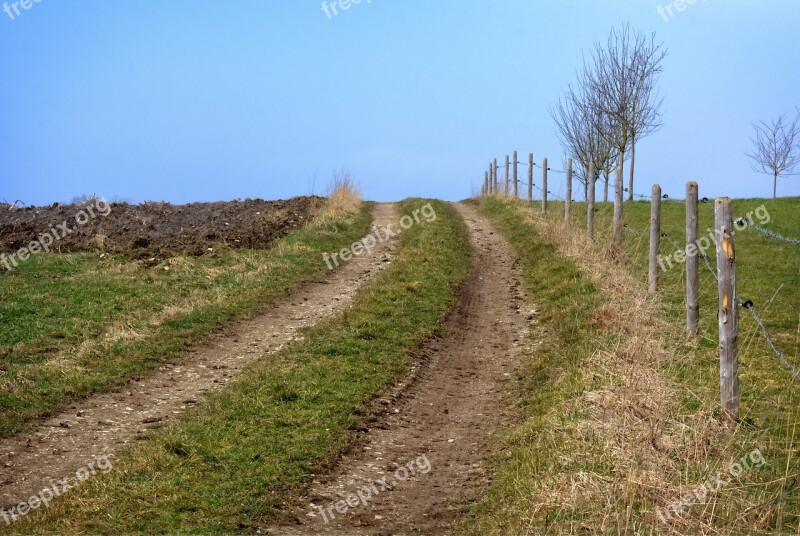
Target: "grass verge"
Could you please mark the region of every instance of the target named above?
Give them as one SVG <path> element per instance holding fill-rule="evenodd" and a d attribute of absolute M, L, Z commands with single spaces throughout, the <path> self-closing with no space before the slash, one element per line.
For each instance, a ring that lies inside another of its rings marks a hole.
<path fill-rule="evenodd" d="M 541 313 L 532 334 L 540 338 L 538 348 L 530 358 L 519 397 L 528 420 L 507 439 L 495 461 L 497 472 L 491 491 L 472 511 L 463 532 L 477 534 L 568 534 L 581 533 L 648 534 L 787 534 L 800 532 L 800 494 L 796 491 L 800 469 L 796 458 L 797 387 L 742 314 L 742 371 L 743 423 L 732 432 L 720 421 L 713 279 L 703 281 L 703 333 L 698 342 L 687 342 L 683 336 L 682 267 L 662 274 L 662 289 L 657 297 L 646 294 L 646 240 L 632 231 L 626 236 L 625 263 L 610 262 L 605 254 L 610 220 L 600 206 L 597 246 L 589 245 L 582 236 L 581 204 L 575 208 L 577 227 L 563 226 L 563 205 L 553 204 L 549 216 L 520 203 L 485 199 L 482 209 L 511 241 L 523 263 L 526 288 Z M 736 239 L 743 276 L 739 283 L 757 303 L 773 303 L 768 327 L 797 363 L 797 291 L 797 283 L 798 255 L 747 231 Z M 769 207 L 777 231 L 790 235 L 793 200 L 782 200 Z M 625 204 L 627 221 L 645 237 L 649 215 L 648 204 Z M 664 212 L 665 230 L 676 238 L 684 226 L 682 208 L 668 203 Z M 699 486 L 720 475 L 725 483 L 711 492 Z M 736 203 L 737 210 L 746 212 L 764 201 L 748 200 Z M 752 462 L 734 477 L 729 470 L 744 458 Z M 763 455 L 754 462 L 748 457 L 756 448 Z M 669 507 L 683 500 L 686 505 L 670 512 Z M 700 221 L 705 226 L 713 212 L 709 210 Z"/>
<path fill-rule="evenodd" d="M 327 272 L 319 252 L 338 250 L 367 234 L 371 223 L 370 206 L 348 197 L 348 203 L 337 201 L 335 210 L 322 209 L 326 216 L 279 239 L 270 250 L 223 250 L 210 257 L 176 257 L 157 267 L 149 267 L 121 256 L 101 257 L 90 254 L 44 254 L 33 257 L 16 271 L 0 273 L 0 438 L 20 432 L 29 422 L 51 415 L 78 398 L 119 388 L 131 379 L 146 376 L 163 363 L 179 360 L 186 348 L 201 341 L 231 321 L 244 318 L 304 283 L 321 277 Z"/>
<path fill-rule="evenodd" d="M 366 404 L 409 370 L 409 354 L 438 328 L 453 303 L 458 287 L 470 272 L 471 256 L 467 228 L 456 211 L 446 203 L 432 202 L 438 217 L 434 222 L 419 224 L 404 232 L 392 263 L 358 292 L 352 308 L 342 317 L 331 319 L 304 332 L 305 339 L 248 367 L 236 382 L 210 397 L 203 405 L 121 456 L 111 473 L 95 477 L 72 494 L 10 527 L 19 534 L 133 533 L 210 534 L 249 532 L 284 518 L 283 507 L 306 491 L 315 474 L 328 470 L 351 443 L 354 427 L 363 416 Z M 402 214 L 409 214 L 424 202 L 412 199 L 401 205 Z"/>

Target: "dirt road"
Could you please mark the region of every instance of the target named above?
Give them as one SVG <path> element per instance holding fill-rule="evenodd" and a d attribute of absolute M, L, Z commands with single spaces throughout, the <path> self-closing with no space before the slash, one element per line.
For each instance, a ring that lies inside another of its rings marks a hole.
<path fill-rule="evenodd" d="M 489 484 L 482 457 L 493 438 L 510 420 L 508 409 L 508 391 L 512 389 L 516 353 L 525 340 L 529 323 L 519 276 L 509 245 L 473 207 L 460 205 L 459 209 L 469 226 L 476 254 L 474 270 L 463 291 L 460 303 L 447 322 L 441 337 L 428 342 L 416 357 L 419 361 L 415 376 L 401 391 L 385 400 L 385 410 L 368 434 L 369 441 L 344 458 L 335 474 L 315 485 L 297 516 L 298 526 L 269 528 L 261 531 L 278 535 L 320 534 L 367 535 L 444 534 L 455 520 L 464 502 L 480 493 Z"/>
<path fill-rule="evenodd" d="M 323 280 L 307 285 L 260 316 L 239 324 L 226 335 L 194 351 L 180 365 L 165 365 L 153 376 L 131 383 L 121 392 L 96 396 L 77 403 L 68 410 L 38 426 L 33 432 L 0 441 L 0 508 L 15 505 L 50 485 L 49 480 L 71 476 L 94 457 L 109 454 L 112 461 L 114 452 L 129 442 L 148 435 L 151 429 L 201 402 L 204 394 L 214 391 L 236 377 L 246 365 L 279 349 L 297 336 L 297 331 L 347 308 L 355 291 L 390 261 L 394 243 L 385 240 L 369 254 L 357 257 Z M 393 204 L 377 204 L 374 213 L 375 225 L 397 224 L 397 207 Z"/>

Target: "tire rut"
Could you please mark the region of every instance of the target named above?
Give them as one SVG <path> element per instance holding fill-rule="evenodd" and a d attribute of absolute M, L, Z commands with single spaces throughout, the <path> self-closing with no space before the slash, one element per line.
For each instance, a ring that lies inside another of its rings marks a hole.
<path fill-rule="evenodd" d="M 342 459 L 337 470 L 328 479 L 316 482 L 304 502 L 304 509 L 296 513 L 297 525 L 264 529 L 269 534 L 289 536 L 302 534 L 365 535 L 444 534 L 458 520 L 462 506 L 486 488 L 491 478 L 484 465 L 484 455 L 494 443 L 496 435 L 514 419 L 510 405 L 518 352 L 525 343 L 531 312 L 526 311 L 519 270 L 509 245 L 472 206 L 460 204 L 458 208 L 468 225 L 475 254 L 475 265 L 457 306 L 446 322 L 440 336 L 427 342 L 417 354 L 416 376 L 409 381 L 402 394 L 393 400 L 383 400 L 384 410 L 367 434 L 367 439 Z M 348 496 L 354 504 L 357 490 L 364 496 L 344 514 L 336 510 L 336 503 L 342 510 Z"/>
<path fill-rule="evenodd" d="M 347 308 L 356 290 L 390 262 L 396 242 L 388 240 L 379 243 L 373 251 L 354 258 L 334 273 L 304 286 L 272 305 L 270 310 L 251 319 L 240 322 L 226 334 L 192 350 L 182 362 L 162 366 L 152 375 L 138 381 L 132 381 L 121 391 L 93 396 L 71 405 L 70 409 L 39 424 L 31 431 L 0 441 L 0 506 L 9 508 L 49 486 L 51 480 L 73 475 L 93 458 L 107 454 L 113 461 L 115 451 L 134 441 L 148 437 L 153 430 L 172 418 L 203 402 L 204 395 L 214 392 L 235 379 L 245 366 L 259 359 L 264 359 L 299 337 L 298 330 L 308 327 Z M 375 225 L 381 227 L 397 223 L 397 205 L 391 204 L 376 204 L 373 215 Z"/>

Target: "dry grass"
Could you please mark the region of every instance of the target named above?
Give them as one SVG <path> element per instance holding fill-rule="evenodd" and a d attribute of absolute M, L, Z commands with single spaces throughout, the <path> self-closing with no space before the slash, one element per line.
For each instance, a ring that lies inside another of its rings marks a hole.
<path fill-rule="evenodd" d="M 355 214 L 360 210 L 362 202 L 362 196 L 359 187 L 350 172 L 342 170 L 334 173 L 333 178 L 326 195 L 327 199 L 323 205 L 319 208 L 314 217 L 312 225 L 328 225 L 329 223 L 349 214 Z"/>
<path fill-rule="evenodd" d="M 555 379 L 555 403 L 520 429 L 511 441 L 510 462 L 502 471 L 500 492 L 489 507 L 493 517 L 483 520 L 482 533 L 567 534 L 587 533 L 620 534 L 772 534 L 783 518 L 793 519 L 798 513 L 785 511 L 784 496 L 798 491 L 793 488 L 792 459 L 769 460 L 770 466 L 786 465 L 787 470 L 751 469 L 701 500 L 697 499 L 665 523 L 658 516 L 708 479 L 726 474 L 730 465 L 757 448 L 768 451 L 765 438 L 754 439 L 746 432 L 747 424 L 733 430 L 721 417 L 716 407 L 707 404 L 687 405 L 687 400 L 701 398 L 674 380 L 695 356 L 696 345 L 685 341 L 681 325 L 669 320 L 659 297 L 648 294 L 643 284 L 627 269 L 624 254 L 594 244 L 557 218 L 545 218 L 538 209 L 511 201 L 502 201 L 511 210 L 517 209 L 525 222 L 557 250 L 558 254 L 572 261 L 595 287 L 599 305 L 589 312 L 586 320 L 598 336 L 588 341 L 577 342 L 568 350 L 581 355 L 574 370 L 564 367 L 563 379 Z M 545 324 L 541 332 L 552 330 Z"/>
<path fill-rule="evenodd" d="M 725 472 L 727 466 L 749 452 L 737 445 L 729 427 L 716 412 L 704 411 L 683 412 L 681 405 L 683 395 L 671 379 L 670 364 L 681 351 L 682 330 L 659 315 L 662 306 L 624 266 L 624 255 L 591 243 L 562 222 L 545 219 L 538 210 L 523 209 L 528 220 L 557 247 L 560 253 L 575 262 L 596 285 L 603 301 L 601 321 L 620 335 L 616 345 L 598 348 L 588 361 L 587 382 L 597 386 L 553 413 L 553 433 L 564 433 L 572 444 L 566 451 L 581 454 L 581 465 L 614 468 L 609 472 L 595 474 L 581 471 L 553 476 L 553 487 L 542 485 L 544 503 L 558 496 L 563 508 L 596 511 L 598 525 L 603 531 L 650 532 L 655 526 L 661 534 L 734 534 L 736 530 L 721 529 L 718 520 L 736 516 L 741 512 L 754 512 L 765 497 L 745 495 L 724 488 L 717 494 L 710 494 L 705 504 L 698 503 L 664 525 L 656 515 L 655 508 L 665 510 L 709 477 Z M 565 413 L 583 416 L 569 425 L 569 433 L 557 422 Z M 767 530 L 763 513 L 745 525 L 756 531 Z M 747 486 L 746 476 L 731 486 Z M 652 504 L 650 511 L 640 511 L 641 505 Z M 689 469 L 695 476 L 684 474 Z"/>

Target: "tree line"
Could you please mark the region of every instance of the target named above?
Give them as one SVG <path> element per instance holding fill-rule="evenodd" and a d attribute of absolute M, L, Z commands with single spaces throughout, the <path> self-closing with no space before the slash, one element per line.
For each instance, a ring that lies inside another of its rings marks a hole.
<path fill-rule="evenodd" d="M 587 194 L 589 182 L 604 179 L 603 200 L 607 202 L 611 173 L 629 161 L 627 194 L 630 201 L 634 199 L 636 149 L 638 142 L 662 128 L 662 99 L 658 86 L 668 51 L 656 38 L 655 33 L 647 35 L 625 24 L 611 30 L 605 40 L 594 44 L 577 73 L 576 81 L 568 86 L 549 112 L 556 125 L 556 131 L 564 151 L 578 162 L 579 169 L 578 178 Z M 748 154 L 755 172 L 773 176 L 773 197 L 777 197 L 777 178 L 790 175 L 800 162 L 800 110 L 793 121 L 784 115 L 773 121 L 754 124 L 755 134 L 751 140 L 752 148 Z"/>

